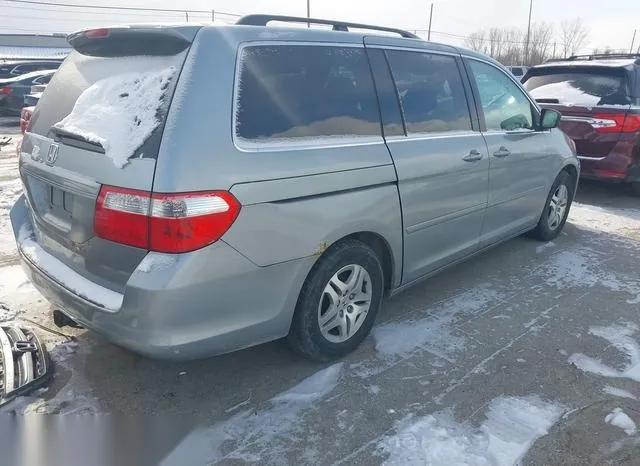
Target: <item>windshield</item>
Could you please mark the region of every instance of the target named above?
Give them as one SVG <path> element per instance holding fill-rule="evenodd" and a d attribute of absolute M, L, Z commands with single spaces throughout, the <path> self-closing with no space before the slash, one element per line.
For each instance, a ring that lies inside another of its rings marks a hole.
<path fill-rule="evenodd" d="M 533 74 L 522 84 L 536 100 L 543 103 L 555 103 L 566 105 L 596 106 L 601 105 L 630 105 L 630 100 L 624 74 L 616 70 L 598 70 L 588 69 L 584 70 L 550 69 L 533 70 Z"/>

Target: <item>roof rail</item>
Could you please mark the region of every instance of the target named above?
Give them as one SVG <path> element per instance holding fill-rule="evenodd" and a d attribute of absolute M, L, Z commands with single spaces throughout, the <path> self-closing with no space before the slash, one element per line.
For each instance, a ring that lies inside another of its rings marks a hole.
<path fill-rule="evenodd" d="M 640 59 L 640 53 L 614 53 L 610 54 L 598 54 L 576 55 L 571 56 L 566 60 L 585 60 L 608 59 L 618 59 L 625 58 L 632 59 L 632 58 L 636 59 Z"/>
<path fill-rule="evenodd" d="M 236 24 L 239 25 L 265 26 L 270 22 L 276 21 L 294 23 L 320 24 L 333 26 L 333 31 L 339 31 L 348 32 L 350 28 L 365 29 L 399 34 L 401 37 L 408 38 L 421 39 L 417 35 L 405 30 L 393 28 L 348 22 L 289 16 L 254 14 L 245 16 L 239 19 Z"/>

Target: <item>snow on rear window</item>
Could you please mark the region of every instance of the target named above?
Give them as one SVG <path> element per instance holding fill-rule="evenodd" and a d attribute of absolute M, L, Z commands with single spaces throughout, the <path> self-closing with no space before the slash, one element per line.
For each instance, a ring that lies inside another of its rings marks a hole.
<path fill-rule="evenodd" d="M 98 81 L 84 91 L 77 100 L 71 113 L 58 123 L 54 124 L 53 128 L 79 136 L 87 141 L 102 146 L 107 156 L 120 168 L 124 167 L 132 156 L 144 143 L 161 122 L 160 109 L 168 87 L 175 75 L 176 68 L 170 67 L 164 69 L 141 73 L 126 73 L 113 76 Z"/>
<path fill-rule="evenodd" d="M 624 76 L 613 74 L 575 71 L 557 72 L 552 71 L 548 74 L 544 74 L 544 70 L 539 72 L 528 79 L 523 85 L 535 99 L 566 105 L 584 105 L 588 106 L 607 105 L 625 105 L 630 104 Z"/>

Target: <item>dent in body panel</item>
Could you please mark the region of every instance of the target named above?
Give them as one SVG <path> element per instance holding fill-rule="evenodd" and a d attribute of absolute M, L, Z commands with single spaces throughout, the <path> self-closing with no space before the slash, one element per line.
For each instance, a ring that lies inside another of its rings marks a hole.
<path fill-rule="evenodd" d="M 396 280 L 401 276 L 402 258 L 402 230 L 401 211 L 397 187 L 394 183 L 385 185 L 276 202 L 270 202 L 244 206 L 238 218 L 230 230 L 223 236 L 225 241 L 256 264 L 261 267 L 323 253 L 329 246 L 344 237 L 361 232 L 370 232 L 380 236 L 388 243 L 393 259 L 393 275 Z M 334 176 L 345 176 L 337 172 Z"/>

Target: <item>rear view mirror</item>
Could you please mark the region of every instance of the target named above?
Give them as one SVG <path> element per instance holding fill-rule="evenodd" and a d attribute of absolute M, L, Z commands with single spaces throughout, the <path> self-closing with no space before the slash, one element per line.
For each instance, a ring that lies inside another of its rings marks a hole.
<path fill-rule="evenodd" d="M 559 125 L 561 118 L 561 114 L 554 110 L 547 109 L 543 109 L 541 114 L 540 121 L 540 125 L 541 129 L 551 129 L 555 128 Z"/>

